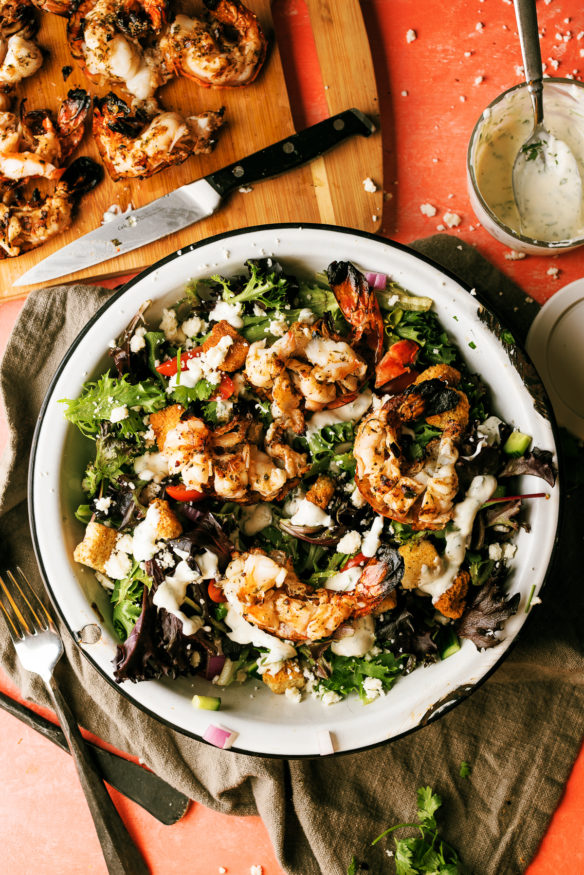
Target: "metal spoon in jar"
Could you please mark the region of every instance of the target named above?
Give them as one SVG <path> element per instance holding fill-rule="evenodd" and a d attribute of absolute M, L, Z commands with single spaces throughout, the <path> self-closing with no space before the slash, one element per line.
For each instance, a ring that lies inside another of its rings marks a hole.
<path fill-rule="evenodd" d="M 514 0 L 515 10 L 524 64 L 524 72 L 534 111 L 534 127 L 531 134 L 519 151 L 515 159 L 512 174 L 513 191 L 520 218 L 521 233 L 535 239 L 547 241 L 565 240 L 574 237 L 582 228 L 582 180 L 578 163 L 573 153 L 567 144 L 553 135 L 544 125 L 542 68 L 535 0 Z"/>

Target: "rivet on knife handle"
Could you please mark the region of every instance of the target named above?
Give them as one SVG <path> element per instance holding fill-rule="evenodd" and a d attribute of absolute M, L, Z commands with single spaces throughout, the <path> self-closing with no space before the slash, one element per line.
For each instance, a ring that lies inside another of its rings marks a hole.
<path fill-rule="evenodd" d="M 223 197 L 239 187 L 275 176 L 302 165 L 320 156 L 343 140 L 355 135 L 369 136 L 375 131 L 375 127 L 368 117 L 357 109 L 353 108 L 326 119 L 295 134 L 248 156 L 205 177 L 217 192 Z"/>

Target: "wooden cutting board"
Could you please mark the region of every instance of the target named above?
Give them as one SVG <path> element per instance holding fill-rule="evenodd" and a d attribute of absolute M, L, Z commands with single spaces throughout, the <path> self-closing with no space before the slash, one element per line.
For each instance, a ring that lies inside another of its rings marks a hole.
<path fill-rule="evenodd" d="M 40 248 L 14 259 L 0 260 L 0 301 L 25 296 L 33 287 L 12 287 L 15 279 L 52 252 L 101 224 L 104 212 L 112 205 L 140 207 L 156 198 L 295 132 L 278 48 L 273 39 L 271 0 L 248 0 L 270 37 L 270 50 L 262 73 L 250 87 L 235 89 L 206 89 L 184 78 L 169 83 L 159 94 L 164 109 L 177 109 L 186 115 L 224 106 L 226 122 L 219 134 L 216 150 L 209 156 L 192 157 L 178 167 L 170 168 L 149 179 L 112 182 L 106 172 L 103 182 L 82 200 L 72 227 Z M 254 186 L 250 193 L 234 193 L 215 215 L 188 228 L 128 254 L 66 277 L 64 281 L 111 277 L 140 271 L 177 249 L 214 234 L 257 224 L 292 221 L 332 223 L 372 231 L 380 229 L 383 203 L 382 150 L 380 132 L 368 138 L 354 137 L 312 164 Z M 378 99 L 370 50 L 358 0 L 307 0 L 323 81 L 327 83 L 326 98 L 330 115 L 355 105 L 378 122 Z M 82 87 L 97 95 L 107 92 L 89 82 L 70 57 L 65 36 L 66 20 L 43 12 L 38 39 L 49 55 L 39 74 L 21 84 L 20 96 L 28 98 L 27 109 L 50 107 L 55 109 L 70 88 Z M 100 159 L 89 131 L 76 154 Z M 379 188 L 374 194 L 363 189 L 364 178 L 371 177 Z M 72 64 L 74 71 L 64 82 L 62 67 Z"/>

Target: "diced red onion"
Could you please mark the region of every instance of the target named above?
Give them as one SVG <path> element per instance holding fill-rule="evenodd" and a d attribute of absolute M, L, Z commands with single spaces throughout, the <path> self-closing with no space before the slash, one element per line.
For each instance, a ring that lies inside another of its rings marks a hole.
<path fill-rule="evenodd" d="M 238 733 L 221 726 L 210 724 L 205 732 L 202 739 L 219 748 L 224 749 L 230 748 L 237 737 Z"/>
<path fill-rule="evenodd" d="M 226 659 L 225 655 L 209 655 L 205 672 L 206 679 L 212 681 L 216 676 L 220 675 L 225 663 Z"/>
<path fill-rule="evenodd" d="M 374 289 L 385 289 L 387 282 L 387 275 L 382 273 L 372 272 L 366 272 L 365 277 L 370 286 Z"/>

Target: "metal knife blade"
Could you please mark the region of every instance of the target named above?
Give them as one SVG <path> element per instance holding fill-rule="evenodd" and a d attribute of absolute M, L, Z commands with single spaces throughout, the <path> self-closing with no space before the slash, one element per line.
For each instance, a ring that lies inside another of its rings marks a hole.
<path fill-rule="evenodd" d="M 340 113 L 265 148 L 156 200 L 145 206 L 92 231 L 49 256 L 23 275 L 15 282 L 15 286 L 44 282 L 78 271 L 126 253 L 186 227 L 212 214 L 220 205 L 223 199 L 235 189 L 275 176 L 307 163 L 349 137 L 355 135 L 370 136 L 376 128 L 367 116 L 353 108 Z"/>
<path fill-rule="evenodd" d="M 165 825 L 172 825 L 183 817 L 191 803 L 188 797 L 176 790 L 154 773 L 122 757 L 87 741 L 95 758 L 104 780 L 128 798 L 140 805 Z M 0 692 L 0 707 L 1 707 L 68 753 L 70 753 L 65 737 L 61 729 L 35 712 Z"/>
<path fill-rule="evenodd" d="M 202 178 L 152 202 L 146 206 L 125 214 L 81 237 L 49 256 L 28 271 L 15 282 L 16 286 L 48 281 L 124 254 L 183 228 L 211 215 L 220 204 L 221 198 L 206 180 Z"/>

